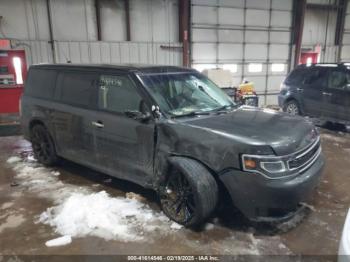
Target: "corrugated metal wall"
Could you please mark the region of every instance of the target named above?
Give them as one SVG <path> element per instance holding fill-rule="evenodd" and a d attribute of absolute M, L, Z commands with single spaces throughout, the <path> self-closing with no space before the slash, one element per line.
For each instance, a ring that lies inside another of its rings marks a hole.
<path fill-rule="evenodd" d="M 175 65 L 182 65 L 182 55 L 181 51 L 168 50 L 161 47 L 169 45 L 169 42 L 134 42 L 124 41 L 120 42 L 108 41 L 55 41 L 56 63 L 66 63 L 69 61 L 73 63 L 112 63 L 116 64 L 125 63 L 129 63 Z M 47 63 L 52 63 L 52 52 L 48 41 L 24 40 L 13 40 L 12 43 L 18 49 L 25 49 L 27 58 L 28 64 Z M 178 43 L 171 43 L 172 46 L 182 47 L 182 45 Z"/>
<path fill-rule="evenodd" d="M 231 66 L 235 85 L 238 85 L 244 77 L 255 83 L 256 89 L 261 96 L 260 100 L 261 104 L 277 104 L 276 95 L 279 91 L 280 84 L 288 72 L 288 67 L 290 63 L 292 19 L 292 0 L 192 0 L 192 64 L 198 68 Z"/>
<path fill-rule="evenodd" d="M 342 49 L 341 56 L 341 60 L 344 62 L 350 62 L 350 2 L 347 7 L 347 11 L 345 23 L 345 28 L 344 32 Z"/>
<path fill-rule="evenodd" d="M 155 64 L 182 65 L 182 54 L 180 48 L 170 49 L 161 48 L 164 46 L 182 47 L 178 39 L 178 0 L 130 0 L 131 41 L 126 41 L 126 29 L 124 1 L 120 0 L 101 0 L 101 29 L 102 41 L 97 41 L 97 34 L 94 0 L 51 0 L 51 11 L 56 58 L 57 62 L 64 63 L 68 61 L 80 63 L 132 63 Z M 28 65 L 35 63 L 52 62 L 52 52 L 50 47 L 47 9 L 45 0 L 0 0 L 0 15 L 4 16 L 1 23 L 0 37 L 12 39 L 12 44 L 17 48 L 26 50 Z"/>

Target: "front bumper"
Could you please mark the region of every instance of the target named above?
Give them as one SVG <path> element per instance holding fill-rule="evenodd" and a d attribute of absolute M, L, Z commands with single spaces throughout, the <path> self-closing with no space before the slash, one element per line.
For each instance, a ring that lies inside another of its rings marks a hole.
<path fill-rule="evenodd" d="M 287 98 L 287 96 L 285 95 L 279 94 L 278 97 L 278 104 L 280 108 L 284 108 L 283 107 Z"/>
<path fill-rule="evenodd" d="M 227 189 L 232 199 L 234 205 L 250 220 L 260 222 L 269 222 L 288 219 L 293 216 L 295 212 L 297 212 L 301 202 L 304 202 L 309 197 L 313 190 L 318 184 L 320 180 L 325 162 L 322 152 L 313 164 L 303 173 L 293 177 L 282 179 L 269 179 L 257 174 L 235 170 L 228 171 L 220 175 L 220 179 Z"/>

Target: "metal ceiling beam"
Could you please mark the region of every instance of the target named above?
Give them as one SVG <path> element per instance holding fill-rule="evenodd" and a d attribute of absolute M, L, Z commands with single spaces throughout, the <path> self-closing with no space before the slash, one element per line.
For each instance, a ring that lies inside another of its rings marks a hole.
<path fill-rule="evenodd" d="M 179 7 L 179 39 L 183 44 L 183 66 L 186 67 L 190 67 L 190 44 L 189 40 L 190 16 L 190 0 L 180 0 L 178 1 Z"/>

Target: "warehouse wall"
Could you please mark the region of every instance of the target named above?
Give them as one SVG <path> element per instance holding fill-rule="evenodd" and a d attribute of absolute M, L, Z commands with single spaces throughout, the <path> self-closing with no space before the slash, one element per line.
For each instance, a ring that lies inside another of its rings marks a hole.
<path fill-rule="evenodd" d="M 306 9 L 304 25 L 302 44 L 302 49 L 307 49 L 314 50 L 315 46 L 319 44 L 322 48 L 322 51 L 320 59 L 320 62 L 337 62 L 337 58 L 338 48 L 335 44 L 335 35 L 337 16 L 337 11 L 335 10 L 320 9 L 310 8 L 310 7 Z M 325 0 L 308 0 L 307 3 L 312 4 L 321 4 L 323 5 L 334 4 L 333 1 Z M 327 21 L 327 16 L 328 18 L 328 24 Z"/>
<path fill-rule="evenodd" d="M 291 43 L 292 12 L 293 0 L 237 0 L 233 1 L 225 0 L 192 0 L 192 55 L 194 67 L 201 69 L 206 68 L 231 68 L 233 80 L 233 84 L 237 86 L 244 78 L 254 82 L 262 104 L 277 104 L 277 95 L 279 88 L 289 69 L 292 48 Z"/>
<path fill-rule="evenodd" d="M 160 46 L 182 46 L 178 41 L 178 7 L 177 0 L 130 0 L 131 41 L 126 41 L 126 34 L 124 0 L 101 0 L 101 31 L 102 41 L 97 41 L 97 33 L 95 9 L 93 0 L 51 0 L 51 10 L 54 40 L 57 62 L 65 62 L 69 61 L 76 62 L 107 63 L 130 63 L 163 64 L 182 65 L 182 53 L 178 50 L 167 50 Z M 52 55 L 49 43 L 49 33 L 47 9 L 45 0 L 1 0 L 0 5 L 0 14 L 3 18 L 0 23 L 0 37 L 12 39 L 14 47 L 26 49 L 28 63 L 52 62 Z"/>
<path fill-rule="evenodd" d="M 341 56 L 341 60 L 344 62 L 350 62 L 350 4 L 349 2 L 347 9 L 347 13 L 345 23 L 345 29 L 343 38 L 343 42 Z"/>

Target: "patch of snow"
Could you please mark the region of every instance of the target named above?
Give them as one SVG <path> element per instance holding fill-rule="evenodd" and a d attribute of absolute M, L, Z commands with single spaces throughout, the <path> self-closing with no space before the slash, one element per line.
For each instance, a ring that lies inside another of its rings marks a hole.
<path fill-rule="evenodd" d="M 104 190 L 100 192 L 88 194 L 74 193 L 61 204 L 57 206 L 49 208 L 40 215 L 39 222 L 53 226 L 56 232 L 62 235 L 69 235 L 73 237 L 96 236 L 103 238 L 107 240 L 114 239 L 129 241 L 141 240 L 145 232 L 151 232 L 156 229 L 161 227 L 164 215 L 153 211 L 146 205 L 135 199 L 121 198 L 123 197 L 114 198 L 109 196 Z"/>
<path fill-rule="evenodd" d="M 13 163 L 13 168 L 16 173 L 15 177 L 22 187 L 35 194 L 40 197 L 49 199 L 53 201 L 55 205 L 49 208 L 39 216 L 37 221 L 52 226 L 56 232 L 64 236 L 68 235 L 72 237 L 97 236 L 107 240 L 112 239 L 123 241 L 139 241 L 144 239 L 145 234 L 149 240 L 150 234 L 158 236 L 160 232 L 167 234 L 171 232 L 169 228 L 172 222 L 161 212 L 152 210 L 142 196 L 131 192 L 127 193 L 127 197 L 113 197 L 109 195 L 104 191 L 99 192 L 95 192 L 96 187 L 86 186 L 78 186 L 71 184 L 62 182 L 52 169 L 46 168 L 35 162 L 21 161 Z"/>
<path fill-rule="evenodd" d="M 214 229 L 214 224 L 210 223 L 206 223 L 204 229 L 206 230 L 210 230 Z"/>
<path fill-rule="evenodd" d="M 71 236 L 67 235 L 54 239 L 48 241 L 44 244 L 48 247 L 61 246 L 62 246 L 70 244 L 72 241 L 72 240 Z"/>
<path fill-rule="evenodd" d="M 173 222 L 170 226 L 171 229 L 179 230 L 179 229 L 183 228 L 183 226 L 175 222 Z"/>
<path fill-rule="evenodd" d="M 56 171 L 51 171 L 51 174 L 55 176 L 59 176 L 60 174 L 60 172 Z"/>
<path fill-rule="evenodd" d="M 37 161 L 32 154 L 31 154 L 27 156 L 27 161 L 32 162 L 36 162 Z"/>
<path fill-rule="evenodd" d="M 17 163 L 15 162 L 20 162 L 21 160 L 21 158 L 16 156 L 11 156 L 13 157 L 8 158 L 6 162 L 10 164 Z"/>

